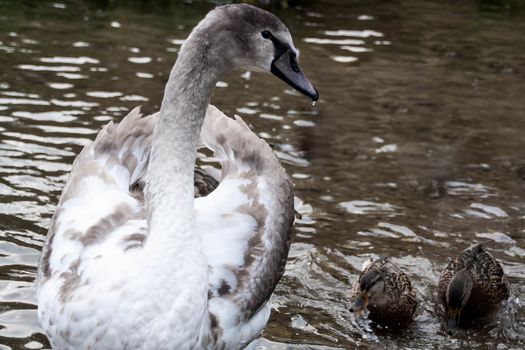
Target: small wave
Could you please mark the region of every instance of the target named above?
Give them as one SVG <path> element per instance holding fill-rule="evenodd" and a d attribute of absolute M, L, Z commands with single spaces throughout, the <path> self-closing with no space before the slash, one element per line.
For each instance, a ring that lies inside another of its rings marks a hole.
<path fill-rule="evenodd" d="M 356 37 L 365 38 L 373 36 L 374 37 L 383 37 L 383 33 L 371 30 L 364 30 L 360 31 L 356 30 L 327 30 L 329 31 L 324 31 L 324 34 L 330 36 L 343 36 Z"/>
<path fill-rule="evenodd" d="M 508 217 L 508 214 L 503 210 L 497 207 L 483 204 L 479 203 L 473 203 L 469 206 L 472 208 L 477 209 L 486 214 L 489 218 L 492 217 L 503 218 Z"/>
<path fill-rule="evenodd" d="M 337 205 L 345 209 L 348 213 L 352 214 L 361 215 L 374 214 L 378 213 L 390 215 L 400 215 L 399 211 L 402 208 L 386 203 L 381 203 L 362 200 L 354 200 L 352 201 L 342 202 Z"/>
<path fill-rule="evenodd" d="M 137 77 L 145 79 L 150 79 L 154 77 L 154 75 L 149 73 L 143 72 L 137 72 L 135 73 Z"/>
<path fill-rule="evenodd" d="M 82 107 L 86 108 L 95 107 L 99 105 L 98 103 L 82 101 L 78 100 L 70 100 L 72 101 L 64 100 L 52 99 L 51 102 L 54 105 L 62 107 Z"/>
<path fill-rule="evenodd" d="M 146 64 L 151 62 L 152 60 L 152 58 L 150 57 L 128 57 L 128 61 L 132 63 L 139 64 Z"/>
<path fill-rule="evenodd" d="M 52 63 L 73 64 L 81 65 L 86 64 L 98 64 L 101 62 L 97 59 L 83 56 L 81 57 L 63 57 L 57 56 L 55 57 L 44 57 L 40 58 L 40 61 L 46 63 Z"/>
<path fill-rule="evenodd" d="M 476 195 L 482 198 L 494 196 L 494 189 L 488 186 L 479 183 L 475 184 L 457 181 L 446 181 L 445 186 L 446 190 L 449 195 L 455 196 Z"/>
<path fill-rule="evenodd" d="M 117 92 L 97 91 L 93 91 L 91 92 L 87 92 L 86 95 L 91 97 L 100 98 L 110 98 L 119 97 L 123 95 L 121 92 Z"/>
<path fill-rule="evenodd" d="M 61 72 L 76 72 L 80 71 L 80 68 L 75 66 L 47 66 L 37 65 L 23 64 L 17 66 L 19 69 L 35 71 L 40 71 Z"/>
<path fill-rule="evenodd" d="M 491 239 L 492 240 L 499 243 L 516 243 L 516 241 L 507 235 L 501 232 L 494 232 L 492 233 L 475 233 L 476 237 L 483 238 Z"/>
<path fill-rule="evenodd" d="M 65 122 L 69 122 L 77 119 L 76 114 L 83 114 L 83 111 L 60 111 L 38 112 L 16 111 L 12 113 L 12 116 L 19 118 L 25 118 L 37 121 L 46 121 Z"/>
<path fill-rule="evenodd" d="M 75 80 L 82 79 L 86 79 L 89 77 L 86 75 L 70 73 L 57 73 L 57 76 L 62 77 L 68 79 Z"/>
<path fill-rule="evenodd" d="M 303 41 L 307 43 L 317 44 L 324 45 L 328 44 L 335 45 L 361 45 L 365 44 L 365 41 L 361 40 L 353 39 L 336 39 L 314 38 L 304 38 Z"/>
<path fill-rule="evenodd" d="M 34 99 L 11 98 L 0 98 L 0 104 L 4 104 L 23 105 L 36 105 L 47 106 L 51 104 L 47 101 Z"/>

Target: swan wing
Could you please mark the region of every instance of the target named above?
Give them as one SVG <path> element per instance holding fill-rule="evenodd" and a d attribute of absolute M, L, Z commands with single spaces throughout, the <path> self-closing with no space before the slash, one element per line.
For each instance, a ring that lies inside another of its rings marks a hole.
<path fill-rule="evenodd" d="M 98 304 L 108 302 L 121 292 L 120 286 L 124 285 L 129 276 L 126 271 L 129 252 L 142 245 L 147 235 L 147 227 L 142 196 L 134 187 L 139 182 L 147 167 L 151 145 L 151 137 L 155 120 L 151 117 L 141 118 L 138 107 L 132 111 L 118 124 L 110 123 L 103 128 L 93 142 L 85 146 L 74 162 L 51 223 L 38 268 L 38 316 L 55 348 L 88 348 L 96 345 L 103 349 L 102 339 L 109 339 L 101 335 L 107 330 L 115 329 L 115 320 L 110 313 L 111 307 L 91 309 L 89 304 L 96 299 Z M 108 293 L 101 295 L 92 291 L 93 286 Z M 123 301 L 122 307 L 128 305 Z"/>
<path fill-rule="evenodd" d="M 259 334 L 267 322 L 271 309 L 269 299 L 283 273 L 290 244 L 290 233 L 294 218 L 292 185 L 291 181 L 267 143 L 256 136 L 240 118 L 232 119 L 228 117 L 210 104 L 201 133 L 202 142 L 215 153 L 222 165 L 221 179 L 217 188 L 206 197 L 196 199 L 195 205 L 198 232 L 203 236 L 204 249 L 209 265 L 209 308 L 213 340 L 226 348 L 235 348 L 235 344 L 248 342 Z"/>
<path fill-rule="evenodd" d="M 139 197 L 134 195 L 134 184 L 138 183 L 147 166 L 151 144 L 151 136 L 154 125 L 152 117 L 142 118 L 138 107 L 132 111 L 118 124 L 110 123 L 103 128 L 93 142 L 85 146 L 76 158 L 52 219 L 39 265 L 38 278 L 41 283 L 53 275 L 70 271 L 70 263 L 78 259 L 87 247 L 110 238 L 111 233 L 128 224 L 130 231 L 144 232 L 143 207 Z"/>

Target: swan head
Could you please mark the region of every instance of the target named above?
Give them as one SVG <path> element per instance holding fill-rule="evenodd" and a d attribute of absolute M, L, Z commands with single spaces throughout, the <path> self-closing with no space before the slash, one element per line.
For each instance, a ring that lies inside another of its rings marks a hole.
<path fill-rule="evenodd" d="M 298 63 L 299 52 L 295 47 L 289 30 L 276 16 L 266 11 L 250 5 L 242 4 L 235 4 L 217 7 L 207 15 L 199 27 L 206 30 L 209 45 L 216 48 L 216 56 L 229 68 L 239 68 L 249 70 L 270 72 L 298 91 L 315 101 L 319 98 L 319 94 L 302 70 Z"/>

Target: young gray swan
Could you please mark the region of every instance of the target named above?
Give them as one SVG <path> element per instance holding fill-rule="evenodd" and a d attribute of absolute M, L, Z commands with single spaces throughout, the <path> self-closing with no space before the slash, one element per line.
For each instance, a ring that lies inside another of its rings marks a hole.
<path fill-rule="evenodd" d="M 240 349 L 262 332 L 271 310 L 269 299 L 283 272 L 289 248 L 289 235 L 294 216 L 292 186 L 290 180 L 267 144 L 250 131 L 244 122 L 228 118 L 209 104 L 212 92 L 220 76 L 236 68 L 271 72 L 314 100 L 318 98 L 317 92 L 302 72 L 297 61 L 297 53 L 288 29 L 272 14 L 248 5 L 227 5 L 211 11 L 194 29 L 183 46 L 171 72 L 159 113 L 143 119 L 136 108 L 118 124 L 110 124 L 103 128 L 94 142 L 84 148 L 75 160 L 51 224 L 38 269 L 38 317 L 54 349 Z M 213 150 L 222 163 L 222 174 L 217 188 L 205 197 L 194 199 L 194 170 L 199 134 L 204 145 Z"/>

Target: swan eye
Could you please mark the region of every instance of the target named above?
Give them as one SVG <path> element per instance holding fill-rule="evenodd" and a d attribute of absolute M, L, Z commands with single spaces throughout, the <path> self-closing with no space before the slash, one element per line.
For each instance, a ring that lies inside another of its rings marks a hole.
<path fill-rule="evenodd" d="M 262 37 L 266 39 L 270 39 L 272 36 L 271 32 L 267 30 L 265 30 L 261 32 Z"/>

